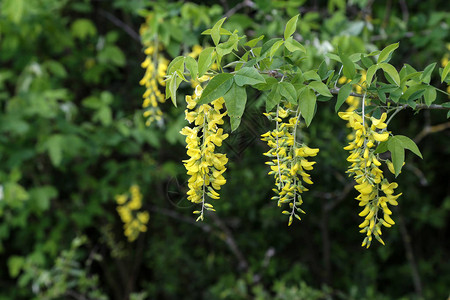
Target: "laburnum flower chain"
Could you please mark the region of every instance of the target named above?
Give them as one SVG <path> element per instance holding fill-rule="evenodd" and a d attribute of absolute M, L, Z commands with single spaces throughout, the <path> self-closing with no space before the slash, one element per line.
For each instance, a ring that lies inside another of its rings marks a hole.
<path fill-rule="evenodd" d="M 315 163 L 307 160 L 307 157 L 315 157 L 320 150 L 310 148 L 303 143 L 299 141 L 297 133 L 299 126 L 301 112 L 299 108 L 293 108 L 291 104 L 282 102 L 284 108 L 278 105 L 276 111 L 264 114 L 271 120 L 276 122 L 276 128 L 262 135 L 262 140 L 266 142 L 271 149 L 263 154 L 272 160 L 266 162 L 272 170 L 267 174 L 275 176 L 275 188 L 273 190 L 276 194 L 271 200 L 277 200 L 279 208 L 285 204 L 289 204 L 289 210 L 283 210 L 283 214 L 289 215 L 288 225 L 291 225 L 294 217 L 301 220 L 297 212 L 306 213 L 299 207 L 303 204 L 302 193 L 309 190 L 303 184 L 313 184 L 309 174 L 305 172 L 312 170 Z"/>
<path fill-rule="evenodd" d="M 128 239 L 130 243 L 136 240 L 140 232 L 147 232 L 147 224 L 150 217 L 148 211 L 140 211 L 142 204 L 142 195 L 138 185 L 132 185 L 129 190 L 129 193 L 124 194 L 116 195 L 115 199 L 118 205 L 117 207 L 117 211 L 123 223 L 124 230 L 124 234 Z"/>
<path fill-rule="evenodd" d="M 180 133 L 186 136 L 187 149 L 187 153 L 190 158 L 183 161 L 188 175 L 190 175 L 188 182 L 189 191 L 187 193 L 189 201 L 201 204 L 201 209 L 193 212 L 199 215 L 196 221 L 203 220 L 205 210 L 215 211 L 212 204 L 207 202 L 207 197 L 214 199 L 219 199 L 220 195 L 217 191 L 227 182 L 223 175 L 226 169 L 225 165 L 228 161 L 226 154 L 215 153 L 215 148 L 221 146 L 223 141 L 228 137 L 219 126 L 224 123 L 223 118 L 227 113 L 220 113 L 224 105 L 224 99 L 220 98 L 213 101 L 209 104 L 197 105 L 202 92 L 201 84 L 197 84 L 193 96 L 186 96 L 187 108 L 185 112 L 186 119 L 190 124 L 194 124 L 194 127 L 185 126 Z"/>
<path fill-rule="evenodd" d="M 165 86 L 164 76 L 166 75 L 166 72 L 169 61 L 159 54 L 161 49 L 159 49 L 158 45 L 152 42 L 147 42 L 145 52 L 146 58 L 142 64 L 141 63 L 142 68 L 146 69 L 144 76 L 139 84 L 145 86 L 146 90 L 143 95 L 144 100 L 142 105 L 144 109 L 144 117 L 147 118 L 146 123 L 147 127 L 156 121 L 160 125 L 162 125 L 162 116 L 163 114 L 158 104 L 165 102 L 165 96 L 159 91 L 159 86 Z"/>
<path fill-rule="evenodd" d="M 394 195 L 394 189 L 398 187 L 398 184 L 394 182 L 390 183 L 383 175 L 383 171 L 379 168 L 382 164 L 381 160 L 375 150 L 378 143 L 386 141 L 389 137 L 389 133 L 386 128 L 386 122 L 387 114 L 383 113 L 379 119 L 366 115 L 361 116 L 355 111 L 339 112 L 340 117 L 348 122 L 349 126 L 353 129 L 352 140 L 344 149 L 350 151 L 347 161 L 351 163 L 347 172 L 354 177 L 356 182 L 355 189 L 360 193 L 356 198 L 359 202 L 359 206 L 364 207 L 359 215 L 365 219 L 358 227 L 363 228 L 359 231 L 367 236 L 363 240 L 362 246 L 368 248 L 371 244 L 373 235 L 384 246 L 384 242 L 381 238 L 381 226 L 390 227 L 395 224 L 391 217 L 392 211 L 388 208 L 388 204 L 393 205 L 398 205 L 397 199 L 401 194 Z M 392 163 L 388 160 L 385 161 L 390 171 L 394 173 Z"/>

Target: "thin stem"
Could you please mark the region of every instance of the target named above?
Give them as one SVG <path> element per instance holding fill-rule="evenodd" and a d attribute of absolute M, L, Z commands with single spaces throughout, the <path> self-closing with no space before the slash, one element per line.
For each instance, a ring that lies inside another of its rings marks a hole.
<path fill-rule="evenodd" d="M 279 144 L 278 135 L 279 125 L 278 121 L 279 115 L 279 106 L 277 103 L 276 120 L 276 147 L 277 147 L 276 151 L 278 168 L 279 178 L 280 183 L 283 188 L 284 185 L 282 181 L 280 166 L 280 160 L 278 150 L 279 152 Z"/>

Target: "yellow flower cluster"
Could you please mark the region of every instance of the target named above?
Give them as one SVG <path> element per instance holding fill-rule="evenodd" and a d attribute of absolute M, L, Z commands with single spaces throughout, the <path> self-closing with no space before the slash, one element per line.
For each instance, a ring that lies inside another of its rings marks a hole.
<path fill-rule="evenodd" d="M 118 205 L 117 207 L 117 211 L 121 219 L 124 224 L 124 233 L 127 238 L 129 242 L 136 240 L 140 232 L 147 232 L 147 224 L 149 220 L 149 213 L 146 211 L 139 211 L 142 206 L 142 195 L 138 185 L 132 185 L 129 190 L 129 193 L 121 194 L 116 196 L 115 199 Z"/>
<path fill-rule="evenodd" d="M 277 194 L 271 200 L 277 200 L 280 208 L 284 203 L 289 205 L 290 211 L 285 210 L 281 213 L 289 215 L 288 227 L 292 224 L 293 218 L 301 219 L 297 212 L 306 213 L 299 207 L 303 202 L 301 194 L 308 190 L 302 183 L 313 184 L 311 177 L 306 171 L 312 170 L 315 163 L 307 160 L 307 157 L 315 157 L 320 149 L 313 149 L 298 141 L 299 137 L 297 133 L 299 126 L 300 112 L 299 108 L 295 109 L 288 103 L 284 103 L 285 108 L 277 106 L 277 111 L 263 114 L 276 123 L 276 128 L 262 135 L 262 141 L 266 141 L 271 150 L 263 154 L 272 160 L 265 163 L 270 166 L 271 170 L 268 174 L 274 176 L 276 188 L 272 190 Z"/>
<path fill-rule="evenodd" d="M 219 193 L 217 192 L 226 181 L 223 175 L 226 169 L 225 166 L 228 161 L 226 154 L 215 153 L 215 148 L 221 146 L 223 141 L 228 137 L 219 126 L 224 123 L 223 118 L 227 113 L 220 113 L 224 105 L 224 100 L 222 97 L 213 101 L 210 104 L 196 105 L 202 93 L 202 87 L 198 84 L 195 89 L 193 96 L 186 96 L 187 108 L 185 112 L 186 119 L 190 124 L 194 124 L 193 128 L 187 126 L 182 129 L 180 133 L 186 136 L 187 149 L 187 153 L 190 158 L 183 161 L 188 175 L 190 175 L 188 182 L 189 191 L 187 192 L 188 198 L 191 202 L 203 204 L 201 210 L 194 211 L 194 214 L 199 214 L 197 220 L 203 220 L 204 210 L 215 211 L 212 204 L 206 202 L 206 196 L 212 199 L 219 199 Z"/>
<path fill-rule="evenodd" d="M 143 95 L 144 100 L 142 105 L 145 110 L 143 116 L 147 118 L 146 125 L 148 126 L 156 121 L 158 124 L 162 125 L 162 111 L 157 104 L 165 102 L 165 96 L 159 91 L 159 86 L 165 86 L 164 76 L 165 77 L 169 61 L 165 58 L 159 55 L 159 49 L 152 44 L 154 43 L 148 43 L 145 50 L 146 58 L 141 65 L 142 68 L 146 69 L 144 76 L 139 84 L 145 86 L 146 90 Z"/>
<path fill-rule="evenodd" d="M 344 149 L 350 151 L 347 161 L 351 163 L 347 173 L 354 177 L 357 184 L 354 188 L 360 193 L 356 198 L 359 202 L 359 206 L 364 207 L 359 215 L 365 219 L 359 226 L 361 230 L 366 236 L 362 244 L 368 248 L 371 244 L 373 235 L 384 246 L 384 242 L 381 238 L 381 226 L 390 227 L 395 224 L 391 217 L 392 211 L 388 208 L 388 204 L 393 205 L 398 205 L 397 199 L 401 194 L 394 195 L 394 189 L 398 187 L 398 184 L 394 182 L 390 183 L 383 175 L 383 171 L 379 168 L 382 164 L 379 157 L 374 151 L 378 143 L 386 141 L 389 137 L 389 133 L 386 129 L 387 125 L 385 121 L 388 115 L 384 112 L 379 119 L 365 116 L 364 118 L 355 111 L 339 113 L 340 118 L 347 121 L 354 132 L 354 139 Z M 394 173 L 391 161 L 386 160 L 389 170 Z"/>

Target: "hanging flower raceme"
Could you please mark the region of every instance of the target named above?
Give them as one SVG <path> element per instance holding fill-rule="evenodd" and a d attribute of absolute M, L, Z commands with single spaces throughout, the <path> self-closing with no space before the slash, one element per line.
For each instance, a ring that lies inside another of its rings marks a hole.
<path fill-rule="evenodd" d="M 301 220 L 297 212 L 306 213 L 299 207 L 303 204 L 302 193 L 309 190 L 303 184 L 313 184 L 310 175 L 306 172 L 313 169 L 314 162 L 310 161 L 306 158 L 316 156 L 319 150 L 310 148 L 299 140 L 298 134 L 300 122 L 300 111 L 298 107 L 295 110 L 290 103 L 282 103 L 284 108 L 278 105 L 276 112 L 265 113 L 269 120 L 274 121 L 276 125 L 275 129 L 262 135 L 262 140 L 266 142 L 271 149 L 263 154 L 271 159 L 266 164 L 270 165 L 271 171 L 267 174 L 275 176 L 275 187 L 273 190 L 276 194 L 272 199 L 277 200 L 279 208 L 283 205 L 288 205 L 289 209 L 282 212 L 284 214 L 289 215 L 288 225 L 291 225 L 294 217 Z"/>
<path fill-rule="evenodd" d="M 146 211 L 141 211 L 142 203 L 142 195 L 138 185 L 132 185 L 129 190 L 129 193 L 121 194 L 116 196 L 115 198 L 118 205 L 117 207 L 117 211 L 121 219 L 124 224 L 124 233 L 130 242 L 136 240 L 140 232 L 147 232 L 147 224 L 149 220 L 149 213 Z"/>
<path fill-rule="evenodd" d="M 218 126 L 224 123 L 223 118 L 227 113 L 220 113 L 224 105 L 224 99 L 220 98 L 213 101 L 210 104 L 196 105 L 203 91 L 199 83 L 195 89 L 194 96 L 186 96 L 187 108 L 185 112 L 186 118 L 190 124 L 194 124 L 193 128 L 186 126 L 181 130 L 181 134 L 186 135 L 187 153 L 190 158 L 183 161 L 189 177 L 188 184 L 189 190 L 187 193 L 189 201 L 202 204 L 201 209 L 193 212 L 199 215 L 196 221 L 204 219 L 204 210 L 215 211 L 212 205 L 207 202 L 207 198 L 214 199 L 219 199 L 220 195 L 217 191 L 227 182 L 223 175 L 226 169 L 225 165 L 228 161 L 226 154 L 215 153 L 216 147 L 220 147 L 229 134 L 223 134 L 223 129 Z"/>
<path fill-rule="evenodd" d="M 359 216 L 363 217 L 364 221 L 358 226 L 362 228 L 360 232 L 366 235 L 362 244 L 368 248 L 371 244 L 373 235 L 384 246 L 384 242 L 381 238 L 381 226 L 390 227 L 395 224 L 391 217 L 392 213 L 387 204 L 394 205 L 398 204 L 397 199 L 401 194 L 394 195 L 394 189 L 398 187 L 397 182 L 390 183 L 383 175 L 383 171 L 379 168 L 382 164 L 382 160 L 375 152 L 376 146 L 381 142 L 387 141 L 389 137 L 389 133 L 386 129 L 387 125 L 385 121 L 388 115 L 384 112 L 379 119 L 372 117 L 364 116 L 364 118 L 355 111 L 349 112 L 340 112 L 339 115 L 342 119 L 347 121 L 349 125 L 353 130 L 353 139 L 344 149 L 350 152 L 347 161 L 351 163 L 347 172 L 354 177 L 356 182 L 355 189 L 360 193 L 356 198 L 359 202 L 359 206 L 364 207 Z M 391 161 L 386 160 L 389 170 L 394 173 Z"/>
<path fill-rule="evenodd" d="M 162 116 L 163 114 L 159 106 L 159 103 L 165 103 L 165 96 L 160 92 L 159 87 L 165 85 L 164 77 L 165 77 L 169 61 L 160 55 L 160 49 L 152 43 L 147 43 L 145 51 L 146 58 L 142 64 L 141 63 L 142 68 L 146 69 L 144 76 L 139 84 L 145 86 L 146 90 L 143 95 L 144 100 L 142 105 L 144 109 L 144 115 L 147 119 L 146 124 L 148 126 L 156 121 L 160 126 L 162 123 Z"/>

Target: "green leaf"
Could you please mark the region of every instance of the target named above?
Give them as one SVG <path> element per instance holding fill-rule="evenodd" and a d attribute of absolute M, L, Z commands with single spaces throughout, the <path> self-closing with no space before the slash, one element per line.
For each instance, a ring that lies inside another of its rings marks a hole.
<path fill-rule="evenodd" d="M 167 74 L 171 74 L 176 72 L 177 71 L 185 72 L 184 71 L 184 65 L 185 57 L 181 56 L 178 56 L 171 61 L 167 68 Z"/>
<path fill-rule="evenodd" d="M 229 37 L 228 41 L 225 42 L 218 45 L 217 44 L 216 50 L 218 54 L 219 55 L 223 57 L 223 56 L 232 52 L 234 50 L 232 49 L 237 50 L 237 47 L 239 39 L 237 34 L 234 34 Z"/>
<path fill-rule="evenodd" d="M 264 43 L 261 49 L 261 56 L 263 55 L 271 49 L 273 45 L 279 41 L 283 41 L 282 40 L 281 38 L 273 38 L 275 39 L 270 39 L 270 40 Z"/>
<path fill-rule="evenodd" d="M 383 141 L 385 142 L 380 142 L 376 149 L 375 148 L 375 152 L 376 154 L 380 153 L 383 153 L 387 151 L 388 151 L 388 141 Z"/>
<path fill-rule="evenodd" d="M 225 95 L 225 94 L 230 88 L 233 82 L 233 75 L 229 73 L 220 73 L 212 78 L 203 91 L 198 104 L 200 105 L 209 103 Z"/>
<path fill-rule="evenodd" d="M 285 47 L 291 52 L 300 51 L 306 53 L 306 50 L 303 45 L 299 43 L 299 42 L 295 40 L 291 37 L 289 37 L 285 42 Z"/>
<path fill-rule="evenodd" d="M 317 81 L 321 81 L 321 79 L 317 72 L 313 70 L 306 71 L 308 72 L 303 73 L 303 78 L 308 81 L 311 80 Z"/>
<path fill-rule="evenodd" d="M 230 117 L 231 129 L 232 131 L 236 130 L 239 126 L 245 107 L 247 99 L 246 89 L 237 85 L 238 84 L 233 84 L 227 93 L 222 97 L 224 98 L 228 115 Z"/>
<path fill-rule="evenodd" d="M 321 80 L 325 80 L 325 78 L 327 78 L 328 69 L 327 64 L 325 60 L 323 60 L 321 64 L 319 66 L 317 73 L 320 76 Z"/>
<path fill-rule="evenodd" d="M 346 84 L 340 88 L 338 93 L 337 100 L 335 107 L 335 111 L 337 112 L 345 101 L 349 96 L 352 90 L 352 86 L 351 83 L 348 83 Z"/>
<path fill-rule="evenodd" d="M 378 68 L 382 68 L 384 72 L 386 72 L 394 81 L 397 86 L 400 86 L 400 78 L 398 73 L 396 69 L 391 65 L 387 63 L 380 63 Z"/>
<path fill-rule="evenodd" d="M 394 137 L 390 137 L 387 143 L 388 150 L 391 152 L 392 160 L 395 172 L 395 176 L 397 177 L 401 170 L 404 162 L 405 153 L 404 152 L 404 147 L 402 141 L 395 136 Z"/>
<path fill-rule="evenodd" d="M 19 274 L 21 270 L 25 264 L 25 258 L 21 256 L 13 255 L 9 257 L 7 262 L 9 273 L 12 278 L 16 278 Z"/>
<path fill-rule="evenodd" d="M 57 167 L 61 164 L 64 141 L 63 136 L 60 134 L 52 134 L 48 139 L 45 144 L 51 161 L 53 165 Z"/>
<path fill-rule="evenodd" d="M 307 126 L 309 126 L 313 118 L 315 112 L 316 102 L 316 96 L 313 90 L 307 87 L 303 88 L 300 92 L 299 99 L 299 105 L 302 116 L 305 120 Z"/>
<path fill-rule="evenodd" d="M 402 144 L 404 148 L 409 150 L 418 156 L 423 159 L 422 155 L 418 147 L 415 142 L 408 137 L 401 135 L 397 135 L 394 137 L 401 141 Z"/>
<path fill-rule="evenodd" d="M 231 35 L 233 34 L 229 31 L 223 28 L 220 28 L 220 35 Z M 201 35 L 211 35 L 211 28 L 209 29 L 207 29 L 202 32 Z"/>
<path fill-rule="evenodd" d="M 203 50 L 200 54 L 198 60 L 198 77 L 202 77 L 210 67 L 212 63 L 213 59 L 213 55 L 214 49 L 213 47 L 208 47 Z"/>
<path fill-rule="evenodd" d="M 89 36 L 95 36 L 97 32 L 96 28 L 94 24 L 91 20 L 87 19 L 77 19 L 76 21 L 72 23 L 71 28 L 71 32 L 72 34 L 75 38 L 84 39 Z M 18 2 L 22 2 L 22 0 L 20 1 L 16 1 Z"/>
<path fill-rule="evenodd" d="M 373 77 L 378 69 L 378 65 L 374 64 L 368 68 L 366 76 L 366 80 L 367 86 L 371 86 L 370 85 L 372 82 Z"/>
<path fill-rule="evenodd" d="M 425 102 L 427 106 L 430 106 L 435 100 L 437 95 L 435 87 L 429 86 L 425 89 L 424 98 Z"/>
<path fill-rule="evenodd" d="M 269 56 L 271 60 L 272 59 L 274 55 L 284 42 L 283 40 L 278 40 L 280 41 L 275 42 L 272 46 L 269 52 Z"/>
<path fill-rule="evenodd" d="M 297 13 L 297 15 L 293 17 L 287 22 L 284 33 L 284 39 L 286 40 L 295 32 L 299 15 Z"/>
<path fill-rule="evenodd" d="M 377 61 L 377 63 L 381 63 L 388 59 L 389 55 L 396 49 L 399 47 L 399 43 L 395 43 L 388 46 L 381 51 Z"/>
<path fill-rule="evenodd" d="M 329 90 L 328 88 L 323 82 L 319 81 L 312 81 L 309 85 L 309 87 L 313 88 L 314 90 L 320 94 L 325 96 L 332 97 L 332 95 Z"/>
<path fill-rule="evenodd" d="M 446 79 L 446 78 L 450 71 L 450 63 L 447 63 L 447 64 L 444 68 L 441 75 L 441 83 L 443 83 Z"/>
<path fill-rule="evenodd" d="M 185 64 L 187 69 L 190 73 L 191 78 L 194 80 L 197 78 L 198 70 L 198 65 L 197 61 L 193 58 L 189 56 L 188 55 L 185 59 Z"/>
<path fill-rule="evenodd" d="M 374 64 L 372 60 L 369 56 L 362 56 L 361 59 L 361 61 L 365 68 L 369 68 L 370 67 Z"/>
<path fill-rule="evenodd" d="M 257 38 L 251 40 L 245 43 L 244 45 L 252 48 L 256 46 L 256 44 L 264 38 L 264 35 L 262 35 Z"/>
<path fill-rule="evenodd" d="M 280 103 L 281 99 L 281 95 L 278 89 L 279 89 L 279 85 L 278 84 L 274 84 L 272 87 L 271 92 L 267 95 L 266 102 L 266 112 L 267 112 L 271 111 L 274 107 Z"/>
<path fill-rule="evenodd" d="M 350 59 L 348 56 L 343 53 L 344 52 L 339 51 L 339 56 L 342 62 L 343 66 L 343 72 L 344 76 L 348 78 L 348 79 L 352 79 L 356 76 L 356 72 L 355 65 Z"/>
<path fill-rule="evenodd" d="M 170 77 L 166 84 L 166 100 L 169 96 L 170 97 L 174 106 L 177 107 L 176 96 L 176 92 L 182 80 L 178 76 L 176 72 L 174 75 Z"/>
<path fill-rule="evenodd" d="M 283 81 L 279 83 L 279 91 L 282 97 L 283 96 L 289 102 L 293 104 L 297 104 L 297 92 L 295 88 L 291 83 Z"/>
<path fill-rule="evenodd" d="M 249 85 L 253 85 L 261 83 L 265 83 L 265 79 L 264 78 L 258 71 L 258 70 L 252 67 L 242 67 L 235 75 L 235 81 L 238 86 Z"/>
<path fill-rule="evenodd" d="M 213 26 L 213 27 L 211 30 L 211 36 L 215 45 L 217 46 L 220 41 L 220 30 L 222 25 L 226 19 L 226 17 L 221 19 Z"/>
<path fill-rule="evenodd" d="M 436 65 L 436 62 L 427 66 L 424 70 L 420 78 L 424 83 L 429 84 L 431 79 L 432 72 L 434 69 Z"/>

